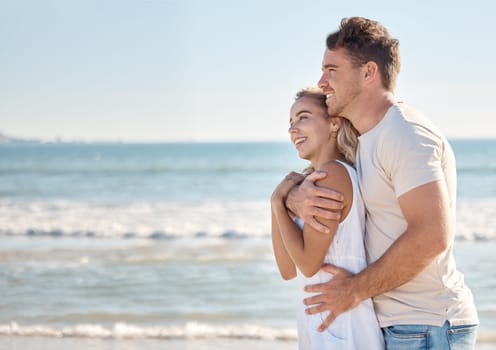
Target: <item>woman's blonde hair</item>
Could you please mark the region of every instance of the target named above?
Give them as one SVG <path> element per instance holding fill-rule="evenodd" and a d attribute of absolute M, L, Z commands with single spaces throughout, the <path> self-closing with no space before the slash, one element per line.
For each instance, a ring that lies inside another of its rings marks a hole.
<path fill-rule="evenodd" d="M 337 133 L 337 149 L 345 158 L 346 162 L 353 166 L 355 161 L 358 142 L 358 131 L 353 126 L 349 120 L 341 117 L 342 123 L 341 127 Z M 326 96 L 320 88 L 306 88 L 301 90 L 296 94 L 295 101 L 297 101 L 303 97 L 307 97 L 315 99 L 319 104 L 327 113 Z"/>

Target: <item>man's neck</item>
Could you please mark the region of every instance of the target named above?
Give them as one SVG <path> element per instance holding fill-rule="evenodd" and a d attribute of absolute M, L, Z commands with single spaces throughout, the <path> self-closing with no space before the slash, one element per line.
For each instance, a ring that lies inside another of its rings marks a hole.
<path fill-rule="evenodd" d="M 356 107 L 348 119 L 352 122 L 353 125 L 358 131 L 362 135 L 374 128 L 384 117 L 389 108 L 395 103 L 393 92 L 381 91 L 381 92 L 363 99 Z"/>

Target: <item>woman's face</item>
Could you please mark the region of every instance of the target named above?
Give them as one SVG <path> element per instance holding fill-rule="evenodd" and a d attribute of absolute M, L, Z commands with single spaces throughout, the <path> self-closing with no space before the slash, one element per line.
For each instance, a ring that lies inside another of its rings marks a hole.
<path fill-rule="evenodd" d="M 323 144 L 329 140 L 330 136 L 329 118 L 326 111 L 319 103 L 316 99 L 308 96 L 304 96 L 297 100 L 293 105 L 290 111 L 290 127 L 288 131 L 292 142 L 295 146 L 298 152 L 300 158 L 309 160 L 316 159 L 319 151 Z"/>

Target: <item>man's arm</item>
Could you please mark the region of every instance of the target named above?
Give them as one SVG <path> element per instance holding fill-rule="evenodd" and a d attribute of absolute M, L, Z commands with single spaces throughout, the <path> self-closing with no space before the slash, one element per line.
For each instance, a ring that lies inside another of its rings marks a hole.
<path fill-rule="evenodd" d="M 367 298 L 379 295 L 396 288 L 411 280 L 435 260 L 437 256 L 446 250 L 450 243 L 452 236 L 451 217 L 448 194 L 445 183 L 441 180 L 420 186 L 400 196 L 399 201 L 400 206 L 408 225 L 406 230 L 389 248 L 382 257 L 355 276 L 342 269 L 330 266 L 326 270 L 334 274 L 334 278 L 328 283 L 306 287 L 306 291 L 323 294 L 305 299 L 305 305 L 318 305 L 307 309 L 308 313 L 313 314 L 325 311 L 332 311 L 321 327 L 321 331 L 327 328 L 334 320 L 340 314 L 351 309 Z"/>
<path fill-rule="evenodd" d="M 308 175 L 301 184 L 292 188 L 288 194 L 285 202 L 286 208 L 316 230 L 323 233 L 330 233 L 329 228 L 318 221 L 317 218 L 321 218 L 330 220 L 339 221 L 341 217 L 341 213 L 344 206 L 343 202 L 344 196 L 340 193 L 334 190 L 324 187 L 317 186 L 314 182 L 326 178 L 327 174 L 321 171 L 314 171 L 312 174 Z"/>

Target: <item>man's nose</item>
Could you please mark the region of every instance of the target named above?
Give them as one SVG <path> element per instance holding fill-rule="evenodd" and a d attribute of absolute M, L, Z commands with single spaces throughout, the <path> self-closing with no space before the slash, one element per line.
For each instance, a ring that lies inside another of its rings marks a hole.
<path fill-rule="evenodd" d="M 322 89 L 327 86 L 327 84 L 326 80 L 324 76 L 324 74 L 322 74 L 318 82 L 318 87 Z"/>

